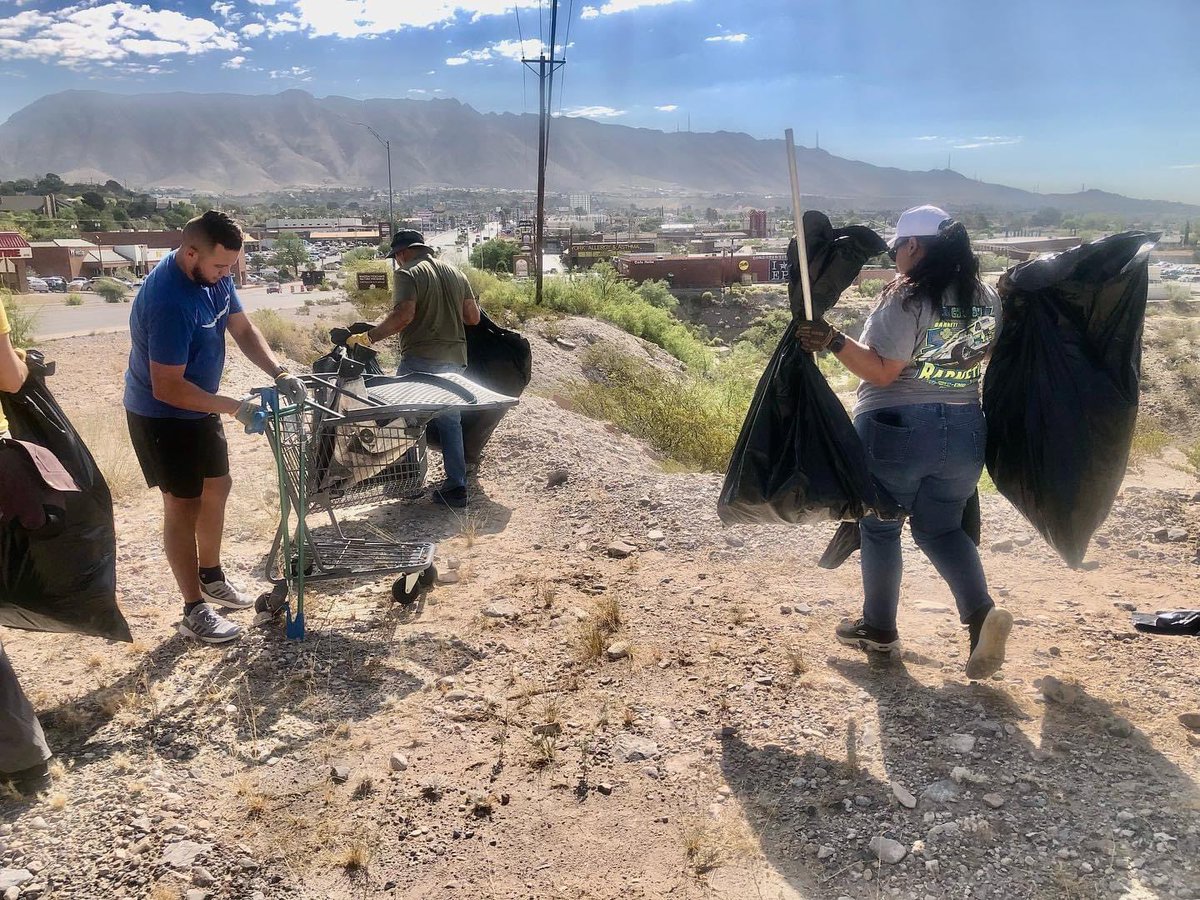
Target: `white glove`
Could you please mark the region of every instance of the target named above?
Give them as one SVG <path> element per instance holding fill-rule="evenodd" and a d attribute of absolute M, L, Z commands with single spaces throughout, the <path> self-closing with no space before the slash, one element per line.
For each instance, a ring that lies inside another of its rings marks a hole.
<path fill-rule="evenodd" d="M 285 370 L 275 377 L 275 384 L 280 394 L 287 399 L 294 405 L 301 405 L 307 396 L 306 387 L 300 379 Z"/>
<path fill-rule="evenodd" d="M 234 414 L 234 418 L 243 425 L 247 433 L 251 433 L 255 423 L 255 414 L 261 409 L 261 405 L 254 395 L 246 395 L 240 402 L 238 409 Z"/>

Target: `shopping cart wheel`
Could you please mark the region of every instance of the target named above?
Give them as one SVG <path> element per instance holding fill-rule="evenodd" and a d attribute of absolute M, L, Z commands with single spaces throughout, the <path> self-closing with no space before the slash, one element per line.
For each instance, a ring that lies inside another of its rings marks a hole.
<path fill-rule="evenodd" d="M 404 575 L 394 581 L 392 587 L 392 596 L 394 601 L 406 605 L 413 604 L 422 591 L 419 573 L 413 573 Z"/>
<path fill-rule="evenodd" d="M 254 625 L 263 626 L 271 624 L 288 610 L 288 587 L 285 583 L 276 585 L 271 591 L 262 594 L 256 599 Z"/>
<path fill-rule="evenodd" d="M 291 578 L 295 578 L 297 576 L 298 566 L 298 557 L 293 557 L 291 561 L 289 574 Z M 304 570 L 305 577 L 308 577 L 312 575 L 314 570 L 313 564 L 311 560 L 306 562 Z"/>

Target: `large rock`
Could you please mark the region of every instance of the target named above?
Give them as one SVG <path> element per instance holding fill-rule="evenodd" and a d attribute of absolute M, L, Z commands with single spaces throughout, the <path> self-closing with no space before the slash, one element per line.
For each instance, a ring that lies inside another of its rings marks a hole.
<path fill-rule="evenodd" d="M 658 745 L 649 739 L 627 734 L 623 734 L 618 736 L 614 742 L 614 756 L 625 762 L 635 762 L 652 759 L 658 755 L 659 751 Z"/>
<path fill-rule="evenodd" d="M 212 845 L 207 843 L 200 843 L 188 840 L 182 840 L 165 846 L 160 862 L 161 864 L 181 869 L 190 869 L 198 857 L 208 853 L 212 850 Z"/>
<path fill-rule="evenodd" d="M 882 862 L 889 864 L 896 864 L 903 860 L 909 851 L 906 846 L 894 840 L 884 837 L 877 836 L 872 838 L 869 845 L 871 849 Z"/>

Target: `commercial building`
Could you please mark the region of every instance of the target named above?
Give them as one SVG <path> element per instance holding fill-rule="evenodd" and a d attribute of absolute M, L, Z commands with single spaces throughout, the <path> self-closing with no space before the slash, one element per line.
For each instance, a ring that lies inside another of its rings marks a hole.
<path fill-rule="evenodd" d="M 261 227 L 268 231 L 279 232 L 294 232 L 302 234 L 307 234 L 315 231 L 328 232 L 357 230 L 363 228 L 363 221 L 361 217 L 351 218 L 276 219 L 267 220 Z"/>
<path fill-rule="evenodd" d="M 617 256 L 628 254 L 653 254 L 656 249 L 655 241 L 625 240 L 577 241 L 568 245 L 562 252 L 562 263 L 570 269 L 581 268 L 590 268 L 598 262 L 612 259 Z"/>
<path fill-rule="evenodd" d="M 7 212 L 31 212 L 53 218 L 58 216 L 58 203 L 54 194 L 44 196 L 34 195 L 0 195 L 0 211 Z"/>
<path fill-rule="evenodd" d="M 750 239 L 764 239 L 768 236 L 767 231 L 767 215 L 766 211 L 758 210 L 750 210 L 748 216 L 748 231 Z"/>
<path fill-rule="evenodd" d="M 28 280 L 27 269 L 32 255 L 30 246 L 21 235 L 15 232 L 0 232 L 0 284 L 17 294 L 28 292 Z"/>
<path fill-rule="evenodd" d="M 787 264 L 785 254 L 738 254 L 668 255 L 634 253 L 615 257 L 614 263 L 620 275 L 638 283 L 650 280 L 663 280 L 673 289 L 688 290 L 716 290 L 736 284 L 772 283 L 787 283 Z"/>

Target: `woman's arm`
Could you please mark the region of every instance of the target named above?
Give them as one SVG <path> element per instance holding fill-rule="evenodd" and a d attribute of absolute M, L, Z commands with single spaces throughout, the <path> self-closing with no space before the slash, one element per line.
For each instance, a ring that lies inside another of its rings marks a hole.
<path fill-rule="evenodd" d="M 872 348 L 846 335 L 822 320 L 803 322 L 797 328 L 797 336 L 803 350 L 814 353 L 828 349 L 853 374 L 873 385 L 883 387 L 893 383 L 910 363 L 910 360 L 894 360 L 885 358 Z"/>
<path fill-rule="evenodd" d="M 26 380 L 28 373 L 24 360 L 16 353 L 11 342 L 10 335 L 11 330 L 6 311 L 2 301 L 0 301 L 0 391 L 11 393 L 18 391 Z"/>

